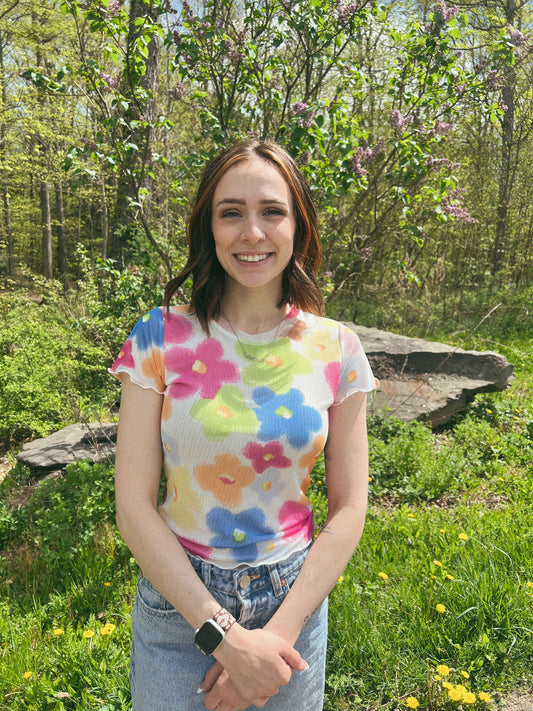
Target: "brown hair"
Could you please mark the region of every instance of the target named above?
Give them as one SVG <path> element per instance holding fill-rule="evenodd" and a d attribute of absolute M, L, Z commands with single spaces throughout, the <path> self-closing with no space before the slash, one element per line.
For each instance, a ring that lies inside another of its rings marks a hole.
<path fill-rule="evenodd" d="M 210 320 L 218 317 L 220 313 L 220 301 L 224 286 L 225 273 L 216 256 L 214 239 L 211 227 L 213 195 L 220 180 L 231 167 L 244 160 L 254 157 L 259 157 L 277 167 L 289 186 L 292 197 L 296 224 L 292 257 L 283 274 L 282 293 L 278 308 L 290 303 L 301 309 L 317 314 L 323 314 L 323 299 L 316 277 L 321 261 L 321 249 L 316 210 L 308 184 L 292 157 L 276 143 L 248 141 L 228 147 L 206 165 L 198 189 L 195 201 L 188 223 L 189 258 L 183 270 L 167 284 L 163 303 L 168 308 L 172 297 L 188 277 L 192 277 L 191 305 L 207 333 Z"/>

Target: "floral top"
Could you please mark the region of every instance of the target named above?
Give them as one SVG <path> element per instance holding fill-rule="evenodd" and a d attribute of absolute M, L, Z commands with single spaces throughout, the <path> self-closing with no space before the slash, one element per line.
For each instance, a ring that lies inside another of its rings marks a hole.
<path fill-rule="evenodd" d="M 205 334 L 197 318 L 184 307 L 156 308 L 138 321 L 109 372 L 119 377 L 126 372 L 137 385 L 164 394 L 161 421 L 161 435 L 166 487 L 159 513 L 186 549 L 220 567 L 229 569 L 240 563 L 251 565 L 277 562 L 306 547 L 314 533 L 313 509 L 306 495 L 312 469 L 325 444 L 328 432 L 328 409 L 356 391 L 371 391 L 377 385 L 356 333 L 339 323 L 292 308 L 280 326 L 270 332 L 254 335 L 232 331 L 222 323 L 210 322 L 210 337 Z"/>

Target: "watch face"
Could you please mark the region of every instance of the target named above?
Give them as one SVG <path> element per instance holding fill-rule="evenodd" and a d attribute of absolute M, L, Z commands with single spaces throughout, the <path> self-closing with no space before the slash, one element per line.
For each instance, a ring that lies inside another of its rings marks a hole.
<path fill-rule="evenodd" d="M 206 655 L 212 654 L 220 644 L 224 638 L 224 632 L 214 620 L 207 620 L 196 633 L 194 641 L 196 646 Z"/>

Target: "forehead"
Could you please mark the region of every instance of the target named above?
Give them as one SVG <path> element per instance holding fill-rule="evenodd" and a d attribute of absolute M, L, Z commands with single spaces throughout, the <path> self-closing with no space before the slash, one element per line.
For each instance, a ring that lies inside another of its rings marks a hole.
<path fill-rule="evenodd" d="M 244 197 L 267 197 L 272 196 L 292 202 L 291 190 L 289 185 L 279 169 L 276 165 L 257 156 L 245 159 L 234 165 L 221 177 L 215 189 L 213 197 L 214 202 L 227 197 L 239 197 L 238 193 Z"/>

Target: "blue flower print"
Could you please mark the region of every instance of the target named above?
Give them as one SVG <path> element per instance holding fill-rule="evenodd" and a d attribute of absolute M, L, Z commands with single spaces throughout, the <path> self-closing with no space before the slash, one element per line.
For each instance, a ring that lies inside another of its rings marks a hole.
<path fill-rule="evenodd" d="M 258 508 L 253 508 L 234 514 L 222 507 L 214 507 L 206 516 L 207 525 L 216 534 L 208 543 L 212 547 L 229 549 L 235 560 L 240 563 L 251 563 L 257 558 L 258 552 L 257 543 L 271 539 L 274 535 L 274 531 L 265 524 L 265 514 Z"/>
<path fill-rule="evenodd" d="M 130 339 L 135 339 L 136 346 L 142 351 L 152 348 L 163 348 L 163 341 L 164 329 L 163 314 L 159 308 L 152 309 L 152 311 L 145 315 L 137 322 L 130 335 Z"/>
<path fill-rule="evenodd" d="M 314 408 L 304 405 L 304 398 L 301 392 L 292 388 L 288 393 L 279 395 L 266 387 L 261 387 L 254 390 L 252 395 L 255 401 L 259 406 L 254 410 L 260 422 L 260 428 L 257 436 L 259 440 L 264 441 L 276 440 L 285 435 L 290 445 L 296 448 L 302 448 L 308 443 L 311 434 L 321 429 L 322 421 L 320 413 Z"/>

